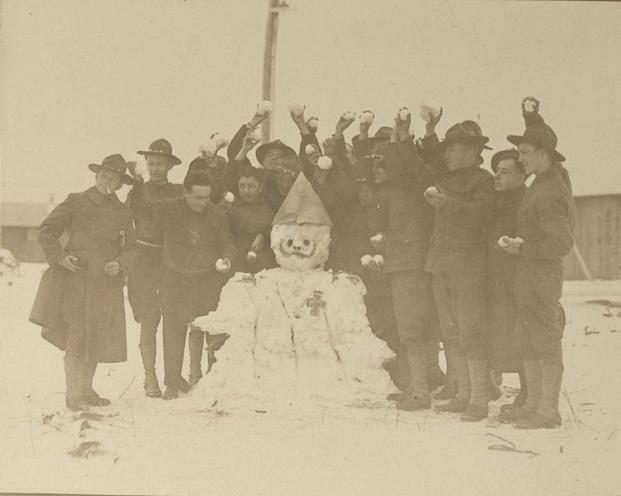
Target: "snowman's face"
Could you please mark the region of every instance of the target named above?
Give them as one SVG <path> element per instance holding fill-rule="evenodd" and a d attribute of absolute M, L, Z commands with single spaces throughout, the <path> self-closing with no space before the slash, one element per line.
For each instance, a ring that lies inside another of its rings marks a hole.
<path fill-rule="evenodd" d="M 272 227 L 271 246 L 275 254 L 278 265 L 287 270 L 302 271 L 322 268 L 328 259 L 330 239 L 330 226 L 313 224 L 279 224 Z"/>

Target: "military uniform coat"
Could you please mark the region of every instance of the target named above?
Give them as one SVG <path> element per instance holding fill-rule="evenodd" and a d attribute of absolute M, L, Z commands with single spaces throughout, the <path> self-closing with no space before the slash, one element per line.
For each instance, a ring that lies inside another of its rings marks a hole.
<path fill-rule="evenodd" d="M 131 212 L 115 195 L 105 195 L 93 187 L 81 193 L 70 194 L 67 199 L 55 208 L 40 226 L 39 241 L 50 266 L 48 272 L 56 274 L 57 288 L 48 288 L 63 295 L 39 293 L 32 313 L 39 316 L 39 323 L 47 327 L 46 322 L 63 321 L 69 329 L 80 330 L 84 344 L 84 356 L 89 360 L 111 363 L 126 361 L 126 331 L 123 287 L 126 275 L 135 257 L 136 244 Z M 55 264 L 68 254 L 76 256 L 81 270 L 75 273 L 66 270 Z M 122 269 L 120 274 L 113 277 L 106 274 L 103 268 L 106 263 L 113 260 L 119 261 Z M 61 316 L 42 315 L 38 309 L 54 310 L 45 303 L 50 299 L 60 303 L 56 310 Z M 65 329 L 52 329 L 56 336 L 55 344 L 64 350 L 66 342 Z M 68 232 L 68 241 L 65 247 L 61 245 L 60 239 L 64 232 Z"/>

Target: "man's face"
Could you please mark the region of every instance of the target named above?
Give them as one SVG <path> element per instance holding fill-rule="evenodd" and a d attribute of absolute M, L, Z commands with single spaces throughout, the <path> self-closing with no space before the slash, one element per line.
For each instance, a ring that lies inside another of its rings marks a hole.
<path fill-rule="evenodd" d="M 240 197 L 244 202 L 249 203 L 253 203 L 259 196 L 263 190 L 263 186 L 256 178 L 252 177 L 241 177 L 238 182 L 238 188 Z"/>
<path fill-rule="evenodd" d="M 167 174 L 171 167 L 171 165 L 168 158 L 164 156 L 155 154 L 148 154 L 146 157 L 146 163 L 149 176 L 150 180 L 154 182 L 163 182 L 167 180 Z"/>
<path fill-rule="evenodd" d="M 211 185 L 193 185 L 190 189 L 186 194 L 186 202 L 189 208 L 194 212 L 199 213 L 203 211 L 206 207 L 209 201 L 211 193 Z"/>
<path fill-rule="evenodd" d="M 528 143 L 523 143 L 518 146 L 519 160 L 523 167 L 525 172 L 527 175 L 536 174 L 540 171 L 542 166 L 546 163 L 546 152 Z"/>
<path fill-rule="evenodd" d="M 112 171 L 108 169 L 103 168 L 96 174 L 96 183 L 106 190 L 110 193 L 114 192 L 120 189 L 123 183 L 121 174 L 117 172 Z"/>
<path fill-rule="evenodd" d="M 279 193 L 284 196 L 288 193 L 294 181 L 296 176 L 293 172 L 277 170 L 275 176 L 275 180 Z"/>
<path fill-rule="evenodd" d="M 449 171 L 457 170 L 474 164 L 474 147 L 465 143 L 455 142 L 448 145 L 445 151 L 444 158 Z"/>
<path fill-rule="evenodd" d="M 509 158 L 502 160 L 498 163 L 494 179 L 495 181 L 495 189 L 498 191 L 505 191 L 514 189 L 523 185 L 526 178 L 526 175 L 519 169 L 518 165 L 514 159 Z"/>
<path fill-rule="evenodd" d="M 284 151 L 279 148 L 272 148 L 267 151 L 264 157 L 263 163 L 262 165 L 267 169 L 273 169 L 281 165 L 283 159 L 284 159 L 285 155 Z"/>

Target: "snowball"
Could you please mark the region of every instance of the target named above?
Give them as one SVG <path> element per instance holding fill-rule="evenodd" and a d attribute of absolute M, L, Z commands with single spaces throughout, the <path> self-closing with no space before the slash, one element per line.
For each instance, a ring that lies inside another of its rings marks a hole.
<path fill-rule="evenodd" d="M 223 273 L 227 272 L 230 268 L 230 263 L 227 262 L 220 258 L 216 261 L 215 266 L 217 271 Z"/>
<path fill-rule="evenodd" d="M 200 154 L 204 157 L 212 157 L 216 155 L 217 149 L 216 143 L 212 140 L 211 140 L 206 143 L 202 144 L 199 146 L 199 150 Z"/>
<path fill-rule="evenodd" d="M 226 202 L 231 203 L 233 203 L 235 199 L 235 195 L 231 192 L 230 191 L 225 193 L 223 198 Z"/>
<path fill-rule="evenodd" d="M 407 107 L 403 107 L 399 112 L 399 118 L 402 122 L 407 121 L 410 115 L 410 112 L 408 108 Z"/>
<path fill-rule="evenodd" d="M 384 236 L 382 233 L 378 233 L 370 238 L 371 242 L 376 243 L 380 243 L 384 240 Z"/>
<path fill-rule="evenodd" d="M 439 191 L 437 187 L 435 186 L 429 186 L 425 191 L 425 195 L 429 196 L 433 196 L 439 194 Z"/>
<path fill-rule="evenodd" d="M 229 142 L 229 140 L 218 133 L 216 133 L 212 136 L 212 140 L 216 143 L 215 144 L 218 149 L 227 146 Z"/>
<path fill-rule="evenodd" d="M 536 108 L 536 102 L 532 100 L 529 99 L 524 102 L 524 109 L 528 112 L 534 112 Z"/>
<path fill-rule="evenodd" d="M 383 255 L 379 254 L 372 256 L 374 263 L 381 267 L 382 266 L 384 265 L 384 259 Z"/>
<path fill-rule="evenodd" d="M 517 237 L 513 239 L 514 243 L 521 245 L 525 243 L 525 240 L 520 237 Z"/>
<path fill-rule="evenodd" d="M 374 113 L 370 111 L 363 111 L 360 115 L 360 122 L 364 123 L 368 123 L 370 124 L 373 122 L 374 118 Z"/>
<path fill-rule="evenodd" d="M 266 114 L 270 114 L 272 111 L 273 105 L 272 107 L 272 102 L 268 100 L 265 100 L 258 104 L 256 113 L 262 116 Z"/>
<path fill-rule="evenodd" d="M 333 163 L 331 158 L 327 156 L 320 156 L 317 162 L 317 166 L 322 170 L 328 170 L 332 167 Z"/>
<path fill-rule="evenodd" d="M 308 126 L 312 129 L 317 129 L 318 125 L 318 120 L 320 120 L 316 117 L 311 117 L 308 122 Z"/>
<path fill-rule="evenodd" d="M 296 116 L 299 116 L 303 115 L 305 108 L 306 107 L 302 104 L 296 103 L 292 103 L 288 105 L 288 111 L 292 114 Z"/>
<path fill-rule="evenodd" d="M 318 151 L 315 145 L 311 144 L 307 144 L 305 148 L 305 153 L 306 155 L 310 155 L 314 153 L 317 153 Z"/>
<path fill-rule="evenodd" d="M 440 106 L 434 103 L 426 102 L 428 103 L 421 103 L 420 108 L 419 115 L 424 121 L 429 122 L 431 116 L 435 117 L 439 116 L 441 110 Z"/>
<path fill-rule="evenodd" d="M 342 114 L 342 117 L 344 120 L 351 121 L 355 120 L 356 114 L 352 111 L 347 111 Z"/>
<path fill-rule="evenodd" d="M 247 261 L 252 262 L 254 262 L 257 258 L 257 254 L 255 251 L 251 250 L 249 252 L 248 250 L 246 257 Z"/>
<path fill-rule="evenodd" d="M 364 266 L 369 266 L 372 260 L 372 256 L 367 254 L 361 257 L 361 264 Z"/>
<path fill-rule="evenodd" d="M 504 235 L 499 238 L 497 242 L 498 246 L 502 248 L 507 248 L 510 244 L 511 237 Z"/>

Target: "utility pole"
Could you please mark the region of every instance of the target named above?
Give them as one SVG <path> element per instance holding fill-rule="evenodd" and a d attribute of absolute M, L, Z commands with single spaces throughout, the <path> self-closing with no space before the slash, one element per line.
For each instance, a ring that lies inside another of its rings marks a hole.
<path fill-rule="evenodd" d="M 270 118 L 262 123 L 261 135 L 262 143 L 266 143 L 270 141 L 271 135 L 274 128 L 275 114 L 275 79 L 276 57 L 277 38 L 279 15 L 281 10 L 288 8 L 286 1 L 280 0 L 268 0 L 268 7 L 263 66 L 263 87 L 262 92 L 263 100 L 271 100 L 273 109 Z"/>

